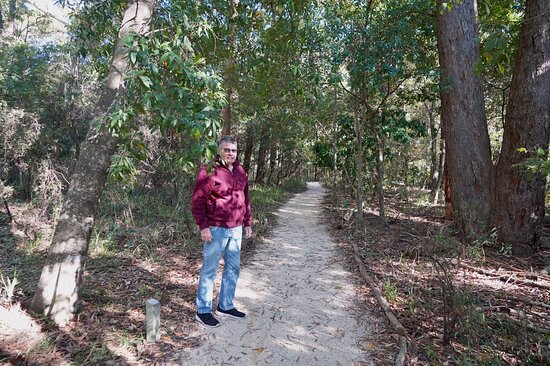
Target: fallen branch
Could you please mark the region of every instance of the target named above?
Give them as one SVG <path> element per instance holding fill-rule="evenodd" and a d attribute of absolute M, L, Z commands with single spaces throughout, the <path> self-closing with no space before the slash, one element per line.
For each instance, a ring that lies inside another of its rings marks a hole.
<path fill-rule="evenodd" d="M 516 318 L 512 316 L 505 314 L 501 314 L 500 316 L 501 320 L 507 320 L 512 322 L 520 326 L 539 333 L 546 334 L 550 334 L 550 329 L 536 326 L 532 324 L 529 323 L 527 319 L 522 317 L 520 318 Z"/>
<path fill-rule="evenodd" d="M 503 299 L 516 302 L 520 302 L 533 306 L 537 306 L 542 307 L 548 309 L 550 309 L 550 305 L 545 303 L 536 301 L 530 300 L 526 298 L 520 298 L 509 296 L 501 296 L 503 297 L 498 296 Z"/>
<path fill-rule="evenodd" d="M 382 308 L 391 325 L 399 336 L 400 350 L 395 362 L 396 366 L 403 366 L 407 350 L 407 333 L 404 327 L 393 313 L 387 301 L 380 290 L 375 285 L 370 277 L 364 264 L 359 255 L 359 250 L 356 244 L 352 241 L 351 243 L 353 247 L 355 255 L 354 256 L 359 268 L 360 273 L 365 281 L 371 288 L 378 302 Z"/>
<path fill-rule="evenodd" d="M 403 336 L 399 336 L 400 351 L 395 361 L 395 365 L 398 366 L 403 366 L 405 361 L 407 350 L 407 338 Z"/>
<path fill-rule="evenodd" d="M 515 274 L 501 274 L 493 272 L 487 271 L 483 269 L 471 266 L 465 263 L 457 261 L 452 261 L 454 264 L 466 269 L 488 276 L 494 277 L 498 277 L 500 280 L 517 284 L 535 287 L 541 288 L 545 289 L 550 290 L 550 284 L 547 284 L 546 281 L 543 283 L 539 283 L 531 280 L 525 279 L 520 279 L 514 278 Z"/>

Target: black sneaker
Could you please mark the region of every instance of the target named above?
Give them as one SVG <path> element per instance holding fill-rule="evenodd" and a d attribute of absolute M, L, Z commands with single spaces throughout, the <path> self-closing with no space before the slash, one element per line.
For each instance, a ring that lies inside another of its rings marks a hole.
<path fill-rule="evenodd" d="M 202 325 L 209 327 L 217 327 L 221 324 L 220 323 L 211 313 L 207 313 L 199 314 L 197 313 L 195 317 Z"/>
<path fill-rule="evenodd" d="M 235 318 L 241 319 L 246 317 L 246 314 L 237 310 L 238 309 L 234 308 L 227 310 L 223 310 L 219 308 L 219 305 L 216 310 L 216 313 L 221 316 L 229 316 Z"/>

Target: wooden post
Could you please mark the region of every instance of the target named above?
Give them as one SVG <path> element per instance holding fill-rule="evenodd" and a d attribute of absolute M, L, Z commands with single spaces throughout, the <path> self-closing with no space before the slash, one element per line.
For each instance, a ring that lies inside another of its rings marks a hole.
<path fill-rule="evenodd" d="M 152 298 L 146 301 L 146 336 L 147 342 L 156 342 L 160 340 L 160 302 Z"/>

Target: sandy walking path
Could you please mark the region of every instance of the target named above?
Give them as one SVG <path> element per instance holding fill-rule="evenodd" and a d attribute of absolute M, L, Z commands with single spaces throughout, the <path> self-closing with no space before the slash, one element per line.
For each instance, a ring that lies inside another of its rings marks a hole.
<path fill-rule="evenodd" d="M 247 312 L 248 316 L 241 320 L 221 318 L 222 326 L 212 329 L 201 328 L 192 336 L 201 338 L 200 346 L 181 356 L 180 364 L 187 365 L 371 365 L 364 345 L 369 333 L 370 318 L 357 303 L 352 278 L 339 262 L 336 252 L 336 246 L 319 220 L 324 189 L 317 183 L 309 183 L 307 191 L 295 196 L 276 213 L 279 219 L 272 236 L 254 255 L 246 266 L 242 268 L 237 288 L 235 302 L 237 308 Z"/>

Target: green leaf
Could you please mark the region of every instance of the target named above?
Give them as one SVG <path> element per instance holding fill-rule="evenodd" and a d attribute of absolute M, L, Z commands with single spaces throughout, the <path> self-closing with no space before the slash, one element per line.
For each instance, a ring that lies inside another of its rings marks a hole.
<path fill-rule="evenodd" d="M 150 88 L 152 85 L 153 84 L 151 80 L 148 76 L 142 75 L 139 76 L 143 84 L 146 88 Z"/>
<path fill-rule="evenodd" d="M 186 36 L 185 35 L 183 42 L 184 48 L 188 51 L 192 52 L 193 51 L 191 43 L 188 37 Z"/>

